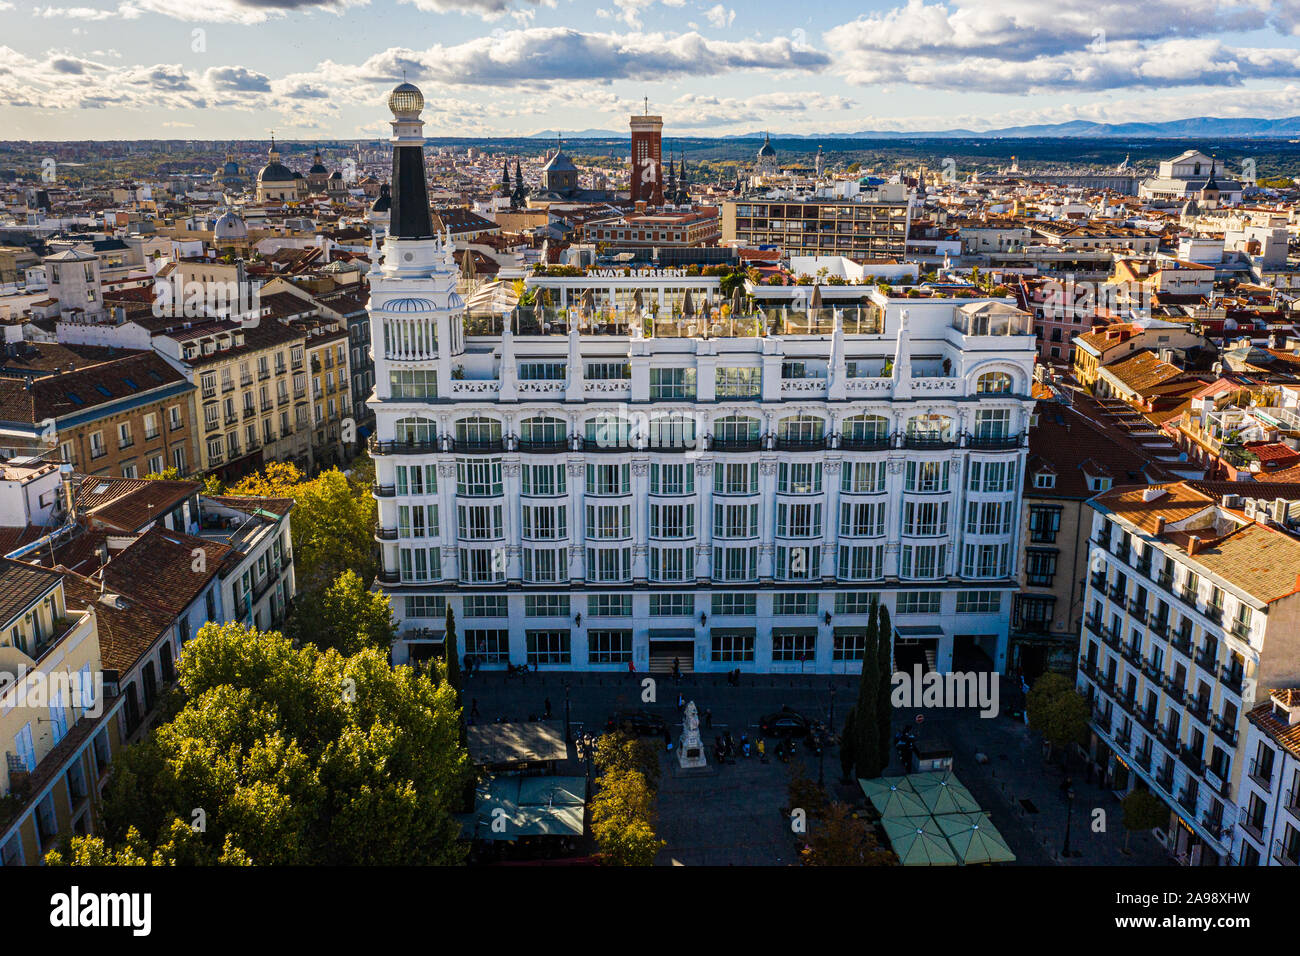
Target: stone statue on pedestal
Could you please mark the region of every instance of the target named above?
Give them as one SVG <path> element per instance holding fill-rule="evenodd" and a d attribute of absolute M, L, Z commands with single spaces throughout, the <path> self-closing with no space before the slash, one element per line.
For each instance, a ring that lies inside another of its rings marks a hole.
<path fill-rule="evenodd" d="M 683 729 L 677 752 L 679 764 L 682 768 L 696 768 L 708 766 L 699 730 L 699 719 L 696 704 L 692 701 L 687 704 L 684 712 Z"/>

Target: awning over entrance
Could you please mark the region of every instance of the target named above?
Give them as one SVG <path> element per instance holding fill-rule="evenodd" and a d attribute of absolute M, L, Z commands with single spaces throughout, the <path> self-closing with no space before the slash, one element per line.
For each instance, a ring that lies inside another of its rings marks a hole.
<path fill-rule="evenodd" d="M 895 627 L 895 631 L 901 637 L 909 638 L 930 637 L 941 637 L 945 634 L 941 626 L 935 625 L 904 625 Z"/>
<path fill-rule="evenodd" d="M 679 641 L 692 641 L 696 638 L 694 628 L 653 628 L 648 630 L 648 638 L 652 641 L 664 640 Z"/>

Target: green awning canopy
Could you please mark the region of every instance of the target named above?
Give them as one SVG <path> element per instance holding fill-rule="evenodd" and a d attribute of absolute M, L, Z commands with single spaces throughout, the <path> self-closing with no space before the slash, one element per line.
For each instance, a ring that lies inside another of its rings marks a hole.
<path fill-rule="evenodd" d="M 903 866 L 951 866 L 959 864 L 957 857 L 934 819 L 927 815 L 903 816 L 883 820 L 883 825 L 891 846 Z"/>
<path fill-rule="evenodd" d="M 986 813 L 962 813 L 934 817 L 936 823 L 963 864 L 973 864 L 1011 862 L 1017 859 L 1000 833 L 993 825 Z"/>
<path fill-rule="evenodd" d="M 884 819 L 895 817 L 918 816 L 926 816 L 929 812 L 921 799 L 903 778 L 894 778 L 895 783 L 886 783 L 891 778 L 877 778 L 877 780 L 859 780 L 860 785 L 872 804 Z"/>
<path fill-rule="evenodd" d="M 908 775 L 907 779 L 926 807 L 929 813 L 936 816 L 958 813 L 976 813 L 980 811 L 979 804 L 964 786 L 951 773 L 945 772 Z"/>
<path fill-rule="evenodd" d="M 537 776 L 501 776 L 490 778 L 478 787 L 474 812 L 460 817 L 465 835 L 474 839 L 511 841 L 528 836 L 580 836 L 584 833 L 585 777 Z"/>

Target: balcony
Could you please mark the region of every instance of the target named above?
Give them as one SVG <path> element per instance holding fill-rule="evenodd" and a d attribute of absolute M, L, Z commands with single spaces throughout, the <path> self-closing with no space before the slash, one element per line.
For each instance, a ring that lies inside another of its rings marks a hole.
<path fill-rule="evenodd" d="M 1288 790 L 1284 796 L 1283 809 L 1294 819 L 1300 823 L 1300 795 L 1293 790 Z"/>
<path fill-rule="evenodd" d="M 570 442 L 565 439 L 541 440 L 521 439 L 518 443 L 518 451 L 527 454 L 562 454 L 570 450 Z"/>
<path fill-rule="evenodd" d="M 852 451 L 870 451 L 885 450 L 891 448 L 891 438 L 887 436 L 863 437 L 842 436 L 840 440 L 840 449 Z"/>
<path fill-rule="evenodd" d="M 1121 644 L 1119 649 L 1122 657 L 1134 665 L 1140 667 L 1143 660 L 1142 649 L 1140 644 L 1130 642 L 1126 642 Z"/>
<path fill-rule="evenodd" d="M 1170 640 L 1171 646 L 1185 656 L 1190 657 L 1192 653 L 1192 641 L 1190 629 L 1182 629 L 1174 633 Z"/>
<path fill-rule="evenodd" d="M 1126 585 L 1121 585 L 1112 583 L 1108 589 L 1108 593 L 1111 599 L 1121 604 L 1125 604 L 1127 597 L 1127 590 Z"/>
<path fill-rule="evenodd" d="M 1231 631 L 1232 635 L 1245 642 L 1249 643 L 1250 633 L 1249 625 L 1240 620 L 1234 620 L 1231 625 Z"/>
<path fill-rule="evenodd" d="M 1283 866 L 1295 866 L 1300 865 L 1300 842 L 1296 841 L 1285 842 L 1281 840 L 1275 840 L 1273 846 L 1273 859 Z"/>
<path fill-rule="evenodd" d="M 1173 576 L 1171 572 L 1167 571 L 1161 571 L 1154 579 L 1158 586 L 1167 591 L 1172 591 L 1173 581 Z"/>
<path fill-rule="evenodd" d="M 1223 619 L 1223 608 L 1211 605 L 1205 608 L 1204 613 L 1205 617 L 1216 624 L 1221 623 Z"/>
<path fill-rule="evenodd" d="M 1211 729 L 1213 733 L 1226 743 L 1235 748 L 1239 738 L 1239 734 L 1235 726 L 1229 725 L 1221 715 L 1216 715 L 1211 722 Z"/>
<path fill-rule="evenodd" d="M 1091 576 L 1091 583 L 1094 588 L 1105 592 L 1107 581 L 1106 571 L 1102 571 L 1095 571 Z"/>
<path fill-rule="evenodd" d="M 1272 764 L 1270 763 L 1266 766 L 1260 764 L 1258 758 L 1253 758 L 1248 767 L 1248 775 L 1260 788 L 1266 792 L 1271 793 L 1271 784 Z"/>
<path fill-rule="evenodd" d="M 1240 668 L 1225 666 L 1220 669 L 1219 676 L 1220 682 L 1228 689 L 1238 695 L 1241 693 L 1244 674 Z"/>
<path fill-rule="evenodd" d="M 1198 775 L 1204 774 L 1205 765 L 1200 753 L 1187 746 L 1184 746 L 1179 749 L 1178 754 L 1180 761 L 1193 772 Z"/>
<path fill-rule="evenodd" d="M 368 445 L 371 454 L 375 456 L 384 456 L 396 454 L 428 454 L 441 452 L 441 447 L 437 441 L 415 442 L 380 441 L 372 437 Z"/>
<path fill-rule="evenodd" d="M 762 441 L 759 437 L 747 438 L 724 438 L 714 437 L 709 440 L 709 450 L 717 452 L 756 452 L 762 449 Z"/>
<path fill-rule="evenodd" d="M 989 436 L 971 435 L 968 440 L 968 448 L 984 450 L 1011 450 L 1019 447 L 1021 443 L 1021 435 L 1001 436 Z"/>
<path fill-rule="evenodd" d="M 453 442 L 453 450 L 459 453 L 482 454 L 500 453 L 504 451 L 504 443 L 500 438 L 484 440 L 464 440 L 458 439 Z"/>
<path fill-rule="evenodd" d="M 781 451 L 802 452 L 823 450 L 829 447 L 829 441 L 827 437 L 813 438 L 806 438 L 778 437 L 775 441 L 775 448 Z"/>
<path fill-rule="evenodd" d="M 1155 777 L 1157 785 L 1166 792 L 1172 792 L 1172 786 L 1174 773 L 1171 766 L 1166 766 L 1157 771 Z"/>
<path fill-rule="evenodd" d="M 376 529 L 374 537 L 378 541 L 394 541 L 398 540 L 398 529 L 394 528 L 381 528 Z"/>
<path fill-rule="evenodd" d="M 1209 698 L 1189 697 L 1186 705 L 1189 713 L 1198 720 L 1208 725 L 1210 719 L 1209 712 Z"/>
<path fill-rule="evenodd" d="M 1114 734 L 1114 739 L 1117 745 L 1123 750 L 1127 751 L 1131 743 L 1132 733 L 1130 729 L 1121 729 Z"/>
<path fill-rule="evenodd" d="M 1149 772 L 1152 762 L 1152 751 L 1147 749 L 1134 754 L 1134 762 L 1143 770 Z"/>
<path fill-rule="evenodd" d="M 927 437 L 916 435 L 908 435 L 903 438 L 903 447 L 912 450 L 938 450 L 953 449 L 958 447 L 958 443 L 950 439 Z"/>
<path fill-rule="evenodd" d="M 1169 632 L 1169 624 L 1168 619 L 1154 619 L 1148 621 L 1148 628 L 1151 634 L 1161 639 L 1167 639 Z"/>
<path fill-rule="evenodd" d="M 395 485 L 382 485 L 376 484 L 371 487 L 376 497 L 384 498 L 395 497 Z"/>
<path fill-rule="evenodd" d="M 1162 684 L 1164 679 L 1164 674 L 1161 665 L 1150 659 L 1144 658 L 1140 664 L 1141 672 L 1153 682 L 1158 684 Z"/>
<path fill-rule="evenodd" d="M 1128 603 L 1128 609 L 1132 617 L 1141 623 L 1145 623 L 1147 611 L 1145 603 L 1140 603 L 1135 599 L 1130 599 Z"/>
<path fill-rule="evenodd" d="M 1177 794 L 1177 801 L 1188 813 L 1194 820 L 1199 795 L 1197 790 L 1185 787 Z"/>

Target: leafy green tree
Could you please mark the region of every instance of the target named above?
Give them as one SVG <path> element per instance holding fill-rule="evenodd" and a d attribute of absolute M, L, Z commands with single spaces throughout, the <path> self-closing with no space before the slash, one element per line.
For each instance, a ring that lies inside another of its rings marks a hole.
<path fill-rule="evenodd" d="M 593 761 L 597 769 L 603 773 L 633 771 L 640 773 L 652 790 L 657 790 L 661 775 L 659 749 L 647 741 L 621 730 L 603 734 L 597 738 Z"/>
<path fill-rule="evenodd" d="M 875 604 L 875 615 L 877 638 L 877 673 L 878 681 L 877 704 L 877 725 L 879 753 L 882 770 L 888 766 L 892 743 L 892 718 L 893 714 L 892 691 L 893 659 L 892 625 L 888 609 L 878 600 Z"/>
<path fill-rule="evenodd" d="M 365 648 L 372 648 L 386 654 L 397 634 L 389 598 L 383 593 L 369 591 L 366 584 L 356 572 L 348 569 L 321 591 L 305 591 L 298 596 L 287 629 L 291 637 L 300 643 L 313 643 L 322 650 L 332 648 L 345 655 L 352 655 Z"/>
<path fill-rule="evenodd" d="M 1057 672 L 1047 672 L 1036 681 L 1026 698 L 1026 713 L 1031 729 L 1039 732 L 1051 748 L 1065 748 L 1082 740 L 1088 721 L 1088 705 L 1067 678 Z"/>
<path fill-rule="evenodd" d="M 197 862 L 246 861 L 261 865 L 448 864 L 463 860 L 459 825 L 451 815 L 471 767 L 458 738 L 459 712 L 450 685 L 391 665 L 371 647 L 349 656 L 309 644 L 297 649 L 286 637 L 233 624 L 207 624 L 200 630 L 179 662 L 179 683 L 186 700 L 178 714 L 119 755 L 103 800 L 104 838 L 114 853 L 128 841 L 132 827 L 151 846 L 162 850 L 176 839 L 176 822 L 193 823 L 201 810 L 201 847 L 189 855 Z"/>
<path fill-rule="evenodd" d="M 1151 830 L 1168 822 L 1170 810 L 1161 800 L 1148 790 L 1137 788 L 1130 792 L 1121 802 L 1122 812 L 1122 822 L 1125 829 L 1124 852 L 1128 853 L 1131 834 L 1137 831 Z"/>
<path fill-rule="evenodd" d="M 650 866 L 664 843 L 655 833 L 655 795 L 643 773 L 635 770 L 611 770 L 601 775 L 599 788 L 591 802 L 591 829 L 602 856 L 606 863 L 621 866 Z"/>
<path fill-rule="evenodd" d="M 135 827 L 130 827 L 122 844 L 113 848 L 100 836 L 74 836 L 65 849 L 49 851 L 45 859 L 46 865 L 101 866 L 155 866 L 200 865 L 214 862 L 218 865 L 251 865 L 245 853 L 232 845 L 229 834 L 221 854 L 213 861 L 201 835 L 193 826 L 175 818 L 167 828 L 164 841 L 157 846 L 151 846 Z"/>
<path fill-rule="evenodd" d="M 180 480 L 182 477 L 178 469 L 174 466 L 169 466 L 161 472 L 152 472 L 144 476 L 146 480 Z"/>
<path fill-rule="evenodd" d="M 809 866 L 889 866 L 898 864 L 896 854 L 880 846 L 872 826 L 845 803 L 836 802 L 829 805 L 818 820 L 810 820 L 807 844 L 801 852 L 802 864 Z"/>

